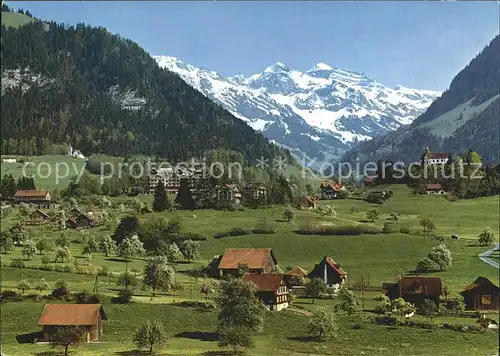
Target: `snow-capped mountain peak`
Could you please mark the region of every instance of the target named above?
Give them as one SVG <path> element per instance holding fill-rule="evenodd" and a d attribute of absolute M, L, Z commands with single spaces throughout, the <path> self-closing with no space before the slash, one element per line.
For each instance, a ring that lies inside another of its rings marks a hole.
<path fill-rule="evenodd" d="M 316 158 L 320 161 L 340 155 L 359 140 L 365 140 L 410 123 L 438 97 L 440 93 L 428 90 L 412 89 L 400 86 L 393 89 L 383 85 L 364 73 L 338 68 L 334 68 L 324 63 L 318 63 L 306 72 L 301 72 L 279 62 L 269 66 L 262 72 L 249 76 L 239 75 L 224 77 L 213 71 L 188 64 L 174 57 L 156 56 L 155 58 L 159 65 L 180 75 L 186 82 L 272 140 L 288 148 L 294 153 Z"/>

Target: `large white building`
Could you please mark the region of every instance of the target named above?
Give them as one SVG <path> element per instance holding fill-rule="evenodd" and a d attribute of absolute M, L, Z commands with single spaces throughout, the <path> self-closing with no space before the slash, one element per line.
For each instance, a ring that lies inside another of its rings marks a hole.
<path fill-rule="evenodd" d="M 198 180 L 204 177 L 204 163 L 194 161 L 188 166 L 179 166 L 157 167 L 156 163 L 148 162 L 149 182 L 149 194 L 154 194 L 155 189 L 159 182 L 162 182 L 165 187 L 167 192 L 171 194 L 177 194 L 180 185 L 181 179 L 187 179 L 190 185 L 191 192 L 195 192 L 195 186 Z"/>

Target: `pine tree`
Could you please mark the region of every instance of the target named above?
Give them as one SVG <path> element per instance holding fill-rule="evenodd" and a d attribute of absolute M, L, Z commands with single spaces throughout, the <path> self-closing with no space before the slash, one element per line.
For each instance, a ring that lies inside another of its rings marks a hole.
<path fill-rule="evenodd" d="M 183 177 L 180 181 L 180 185 L 178 191 L 175 201 L 175 203 L 179 205 L 182 209 L 186 209 L 191 210 L 195 209 L 195 202 L 192 196 L 190 189 L 190 185 L 188 180 L 184 178 Z"/>
<path fill-rule="evenodd" d="M 171 209 L 170 204 L 165 187 L 163 183 L 159 182 L 156 187 L 155 190 L 153 204 L 153 210 L 159 212 Z"/>

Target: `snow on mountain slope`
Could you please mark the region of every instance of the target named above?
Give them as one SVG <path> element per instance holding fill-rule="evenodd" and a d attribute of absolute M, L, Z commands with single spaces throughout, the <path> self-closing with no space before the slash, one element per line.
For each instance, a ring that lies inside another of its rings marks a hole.
<path fill-rule="evenodd" d="M 403 125 L 409 124 L 441 94 L 433 91 L 412 89 L 399 86 L 393 89 L 379 83 L 365 74 L 344 69 L 333 68 L 323 63 L 318 63 L 306 72 L 300 72 L 278 62 L 266 68 L 263 72 L 247 77 L 240 75 L 225 78 L 215 72 L 185 63 L 175 57 L 163 56 L 154 56 L 159 65 L 181 76 L 186 82 L 272 140 L 289 148 L 298 156 L 306 155 L 321 161 L 327 157 L 338 156 L 357 142 L 394 130 Z"/>

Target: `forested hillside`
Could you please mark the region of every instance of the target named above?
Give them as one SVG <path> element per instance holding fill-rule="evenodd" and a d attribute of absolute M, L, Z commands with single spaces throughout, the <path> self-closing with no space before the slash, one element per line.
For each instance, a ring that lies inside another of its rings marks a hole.
<path fill-rule="evenodd" d="M 101 153 L 112 155 L 139 154 L 157 155 L 175 161 L 201 154 L 207 149 L 220 148 L 242 152 L 247 161 L 263 155 L 269 157 L 282 152 L 251 128 L 189 86 L 177 75 L 159 67 L 154 59 L 133 41 L 111 34 L 103 27 L 95 28 L 80 24 L 74 27 L 55 23 L 33 22 L 17 28 L 2 26 L 1 66 L 2 84 L 1 127 L 2 153 L 13 154 L 41 154 L 50 153 L 56 145 L 71 144 L 86 154 Z"/>
<path fill-rule="evenodd" d="M 362 161 L 382 159 L 410 161 L 417 160 L 425 147 L 429 147 L 432 151 L 442 151 L 456 154 L 464 150 L 472 149 L 481 155 L 484 163 L 496 163 L 500 160 L 499 153 L 500 105 L 500 36 L 496 36 L 486 48 L 479 54 L 460 72 L 456 76 L 451 83 L 449 89 L 433 102 L 426 112 L 420 116 L 409 126 L 388 134 L 360 144 L 359 149 L 348 152 L 344 159 L 351 161 L 358 155 Z"/>

